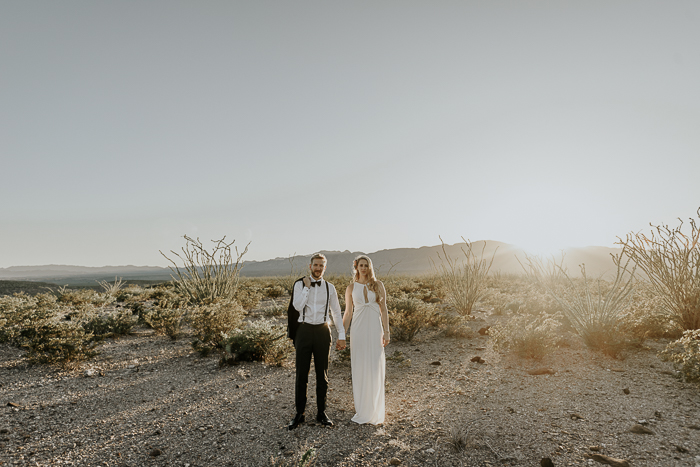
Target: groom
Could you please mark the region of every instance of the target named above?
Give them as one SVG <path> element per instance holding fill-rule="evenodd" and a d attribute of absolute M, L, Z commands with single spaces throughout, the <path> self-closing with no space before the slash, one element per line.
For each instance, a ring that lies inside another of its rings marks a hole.
<path fill-rule="evenodd" d="M 294 340 L 296 351 L 296 372 L 295 397 L 296 415 L 288 426 L 291 431 L 305 421 L 304 413 L 307 400 L 307 387 L 312 355 L 314 362 L 316 377 L 317 421 L 324 426 L 334 426 L 332 422 L 325 413 L 328 383 L 328 366 L 331 347 L 331 334 L 328 317 L 329 307 L 338 333 L 337 350 L 345 349 L 345 331 L 343 325 L 339 301 L 335 287 L 323 279 L 327 261 L 323 254 L 312 255 L 309 267 L 311 275 L 298 281 L 294 285 L 292 302 L 293 306 L 299 313 L 298 326 Z"/>

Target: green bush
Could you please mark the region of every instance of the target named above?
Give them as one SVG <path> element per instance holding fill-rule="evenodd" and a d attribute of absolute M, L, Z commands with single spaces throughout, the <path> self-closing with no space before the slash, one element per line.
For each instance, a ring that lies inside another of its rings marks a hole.
<path fill-rule="evenodd" d="M 60 287 L 57 292 L 58 297 L 57 301 L 59 304 L 75 308 L 83 308 L 92 306 L 101 307 L 108 305 L 116 300 L 115 296 L 104 293 L 99 293 L 92 289 L 69 289 L 65 287 Z"/>
<path fill-rule="evenodd" d="M 44 293 L 31 296 L 21 293 L 10 296 L 0 296 L 0 342 L 5 342 L 18 347 L 26 347 L 31 340 L 36 336 L 36 327 L 56 318 L 60 311 L 60 307 L 57 303 L 56 297 L 51 294 Z"/>
<path fill-rule="evenodd" d="M 285 288 L 280 285 L 271 285 L 264 288 L 263 291 L 264 296 L 268 298 L 280 298 L 286 294 Z"/>
<path fill-rule="evenodd" d="M 131 330 L 137 323 L 137 319 L 129 309 L 124 309 L 116 311 L 103 313 L 92 311 L 83 315 L 77 322 L 81 325 L 86 332 L 91 333 L 97 339 L 101 339 L 109 337 L 129 334 Z"/>
<path fill-rule="evenodd" d="M 236 301 L 246 310 L 252 310 L 258 307 L 263 297 L 263 291 L 255 284 L 247 280 L 245 283 L 240 283 L 234 295 Z"/>
<path fill-rule="evenodd" d="M 492 339 L 494 349 L 498 351 L 512 351 L 522 358 L 541 359 L 555 349 L 559 340 L 556 332 L 560 324 L 553 316 L 544 313 L 537 315 L 527 314 L 515 315 L 506 324 L 498 324 L 490 328 L 488 332 Z"/>
<path fill-rule="evenodd" d="M 662 353 L 662 359 L 673 362 L 676 369 L 678 369 L 682 378 L 689 382 L 700 382 L 700 330 L 689 330 L 684 332 L 682 338 L 670 343 Z"/>
<path fill-rule="evenodd" d="M 211 304 L 198 306 L 192 309 L 188 315 L 188 321 L 193 331 L 193 340 L 192 345 L 194 349 L 204 356 L 208 355 L 213 351 L 217 349 L 223 349 L 223 344 L 224 336 L 241 327 L 245 311 L 237 301 L 233 300 L 222 300 Z"/>
<path fill-rule="evenodd" d="M 178 307 L 159 306 L 157 305 L 144 312 L 144 321 L 159 335 L 165 335 L 174 340 L 178 338 L 181 332 L 181 328 L 184 315 L 184 310 Z"/>
<path fill-rule="evenodd" d="M 97 343 L 93 341 L 93 335 L 82 328 L 78 323 L 62 321 L 61 322 L 49 321 L 36 326 L 33 338 L 27 343 L 28 351 L 28 361 L 33 364 L 56 364 L 66 367 L 77 362 L 89 359 L 97 354 L 94 350 Z"/>
<path fill-rule="evenodd" d="M 293 348 L 290 342 L 286 337 L 286 328 L 265 319 L 261 319 L 250 323 L 242 329 L 237 329 L 225 335 L 223 340 L 224 354 L 220 362 L 221 365 L 234 363 L 238 361 L 260 361 L 278 366 L 282 364 L 292 352 Z"/>
<path fill-rule="evenodd" d="M 435 313 L 435 306 L 424 302 L 416 298 L 404 294 L 397 296 L 390 296 L 388 301 L 389 317 L 392 338 L 401 341 L 411 341 L 417 333 L 427 326 L 428 323 Z"/>

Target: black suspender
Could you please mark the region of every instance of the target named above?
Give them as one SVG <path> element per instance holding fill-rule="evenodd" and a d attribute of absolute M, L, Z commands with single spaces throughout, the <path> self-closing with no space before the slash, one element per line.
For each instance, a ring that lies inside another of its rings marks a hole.
<path fill-rule="evenodd" d="M 324 316 L 324 323 L 328 322 L 327 321 L 327 318 L 329 306 L 329 285 L 327 281 L 324 281 L 326 286 L 327 298 Z M 303 307 L 302 316 L 302 322 L 305 322 L 305 312 L 308 305 L 307 305 Z M 303 288 L 303 283 L 302 286 Z"/>

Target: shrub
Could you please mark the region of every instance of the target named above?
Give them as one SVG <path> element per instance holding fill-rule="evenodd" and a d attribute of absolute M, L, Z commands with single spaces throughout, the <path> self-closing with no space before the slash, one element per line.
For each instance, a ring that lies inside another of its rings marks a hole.
<path fill-rule="evenodd" d="M 495 252 L 488 263 L 484 258 L 485 241 L 480 258 L 472 251 L 472 244 L 463 239 L 467 248 L 461 248 L 465 258 L 462 263 L 449 257 L 446 252 L 444 243 L 441 238 L 443 255 L 439 257 L 441 264 L 436 269 L 444 285 L 448 302 L 459 312 L 466 316 L 471 314 L 473 307 L 486 293 L 486 280 L 495 256 Z"/>
<path fill-rule="evenodd" d="M 182 248 L 183 256 L 173 251 L 170 251 L 184 263 L 182 271 L 176 263 L 161 252 L 164 257 L 174 265 L 170 268 L 176 275 L 175 286 L 187 299 L 189 303 L 198 304 L 210 304 L 220 300 L 230 300 L 234 298 L 238 282 L 242 258 L 248 250 L 248 244 L 241 254 L 235 247 L 236 259 L 234 263 L 231 247 L 235 241 L 226 244 L 225 237 L 217 241 L 213 241 L 214 245 L 213 250 L 209 253 L 198 238 L 195 240 L 185 235 L 186 246 Z"/>
<path fill-rule="evenodd" d="M 682 330 L 665 308 L 664 300 L 653 292 L 650 287 L 638 287 L 626 311 L 622 317 L 622 331 L 642 342 L 648 338 L 658 338 L 662 337 L 671 338 L 679 338 L 682 334 Z"/>
<path fill-rule="evenodd" d="M 122 310 L 106 313 L 100 313 L 93 311 L 83 314 L 77 322 L 81 325 L 86 332 L 91 334 L 97 339 L 102 339 L 107 337 L 123 335 L 130 333 L 132 328 L 137 324 L 137 319 L 129 309 L 122 309 Z"/>
<path fill-rule="evenodd" d="M 161 306 L 157 305 L 144 313 L 144 321 L 159 335 L 165 335 L 175 340 L 179 337 L 184 314 L 184 310 L 178 307 Z"/>
<path fill-rule="evenodd" d="M 666 225 L 652 226 L 650 238 L 642 233 L 629 233 L 625 240 L 620 239 L 618 243 L 623 246 L 622 254 L 627 256 L 646 274 L 653 289 L 663 300 L 665 307 L 672 315 L 674 320 L 685 330 L 700 329 L 700 229 L 694 219 L 690 219 L 690 232 L 686 234 L 682 232 L 683 220 L 677 228 L 671 228 Z M 697 212 L 700 217 L 700 207 Z"/>
<path fill-rule="evenodd" d="M 143 295 L 146 291 L 145 289 L 137 285 L 130 284 L 126 287 L 121 289 L 116 293 L 115 298 L 118 303 L 123 303 L 137 299 Z"/>
<path fill-rule="evenodd" d="M 556 349 L 558 338 L 556 332 L 560 324 L 554 317 L 543 313 L 539 315 L 523 314 L 514 316 L 505 324 L 500 323 L 490 328 L 488 332 L 492 339 L 494 349 L 498 351 L 512 351 L 522 358 L 528 358 L 539 360 Z"/>
<path fill-rule="evenodd" d="M 620 261 L 621 256 L 612 258 L 617 267 L 616 276 L 610 285 L 600 278 L 593 282 L 588 280 L 585 270 L 585 265 L 581 265 L 582 280 L 575 282 L 561 269 L 567 284 L 555 287 L 548 279 L 541 262 L 536 258 L 527 258 L 529 267 L 528 274 L 553 297 L 563 310 L 564 316 L 587 346 L 601 351 L 615 357 L 626 344 L 621 339 L 622 314 L 633 292 L 634 270 L 628 271 L 629 260 L 623 265 Z"/>
<path fill-rule="evenodd" d="M 82 289 L 69 289 L 66 287 L 60 287 L 57 292 L 58 297 L 57 302 L 64 305 L 76 308 L 83 308 L 92 306 L 101 307 L 105 306 L 115 301 L 115 297 L 107 294 L 101 294 L 91 289 L 86 288 Z"/>
<path fill-rule="evenodd" d="M 244 309 L 251 310 L 258 307 L 263 297 L 262 290 L 258 288 L 255 284 L 248 282 L 244 284 L 239 284 L 234 295 L 235 300 L 239 302 Z"/>
<path fill-rule="evenodd" d="M 268 298 L 279 298 L 285 295 L 286 291 L 284 287 L 275 284 L 268 286 L 263 289 L 263 295 Z"/>
<path fill-rule="evenodd" d="M 224 355 L 220 361 L 220 365 L 231 364 L 237 361 L 260 361 L 280 367 L 294 349 L 286 337 L 286 327 L 278 326 L 265 319 L 261 319 L 250 323 L 242 329 L 237 329 L 224 335 L 222 343 L 224 350 Z"/>
<path fill-rule="evenodd" d="M 98 281 L 98 283 L 103 289 L 105 294 L 116 298 L 116 297 L 122 289 L 124 287 L 124 283 L 121 278 L 115 277 L 114 283 L 110 283 L 106 281 Z"/>
<path fill-rule="evenodd" d="M 435 312 L 435 307 L 420 300 L 403 294 L 398 296 L 390 296 L 388 302 L 388 308 L 390 312 L 390 320 L 391 334 L 392 338 L 401 341 L 411 341 L 417 333 L 425 327 Z"/>
<path fill-rule="evenodd" d="M 223 345 L 224 335 L 230 333 L 241 326 L 245 312 L 239 303 L 234 300 L 222 300 L 211 304 L 198 306 L 191 310 L 188 316 L 188 321 L 193 330 L 193 335 L 194 339 L 192 345 L 194 349 L 204 356 L 208 355 L 216 349 L 223 349 Z"/>
<path fill-rule="evenodd" d="M 36 336 L 36 327 L 58 317 L 60 309 L 55 296 L 45 293 L 32 296 L 20 293 L 12 296 L 6 296 L 0 297 L 0 342 L 5 342 L 18 347 L 26 347 L 31 340 Z"/>
<path fill-rule="evenodd" d="M 274 317 L 286 317 L 288 307 L 284 305 L 273 305 L 262 310 L 264 316 L 269 318 Z"/>
<path fill-rule="evenodd" d="M 43 363 L 69 366 L 74 363 L 88 359 L 97 354 L 94 350 L 97 343 L 93 341 L 93 335 L 82 328 L 78 323 L 62 321 L 47 321 L 35 327 L 35 334 L 27 346 L 29 350 L 28 357 L 29 362 L 33 364 Z"/>
<path fill-rule="evenodd" d="M 682 378 L 689 382 L 700 382 L 700 330 L 686 330 L 680 339 L 670 343 L 662 353 L 662 359 L 673 362 L 675 367 L 678 369 Z"/>

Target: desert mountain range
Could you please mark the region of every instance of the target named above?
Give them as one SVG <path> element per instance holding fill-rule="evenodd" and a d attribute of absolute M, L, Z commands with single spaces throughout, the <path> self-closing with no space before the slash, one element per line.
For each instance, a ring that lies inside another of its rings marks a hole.
<path fill-rule="evenodd" d="M 125 280 L 155 282 L 166 281 L 171 278 L 171 270 L 167 268 L 144 266 L 116 266 L 94 267 L 48 265 L 44 266 L 20 266 L 0 268 L 0 280 L 42 281 L 62 285 L 95 285 L 95 281 L 113 281 L 116 276 Z M 382 250 L 368 254 L 380 276 L 388 273 L 412 275 L 434 272 L 434 264 L 439 265 L 443 254 L 441 245 L 416 248 L 402 248 Z M 618 254 L 621 250 L 607 247 L 586 247 L 563 250 L 564 264 L 571 276 L 579 276 L 579 264 L 585 264 L 587 273 L 590 277 L 612 274 L 616 270 L 610 254 Z M 523 269 L 518 260 L 524 262 L 527 253 L 512 245 L 491 240 L 472 242 L 472 251 L 488 260 L 493 256 L 491 273 L 514 274 L 523 274 Z M 292 273 L 302 275 L 306 270 L 311 254 L 286 258 L 278 258 L 262 261 L 247 261 L 243 263 L 242 275 L 253 277 L 283 275 Z M 346 251 L 322 251 L 328 258 L 328 274 L 349 274 L 353 259 L 364 252 Z M 460 260 L 464 258 L 462 250 L 467 244 L 459 243 L 445 246 L 445 251 L 450 258 Z"/>

